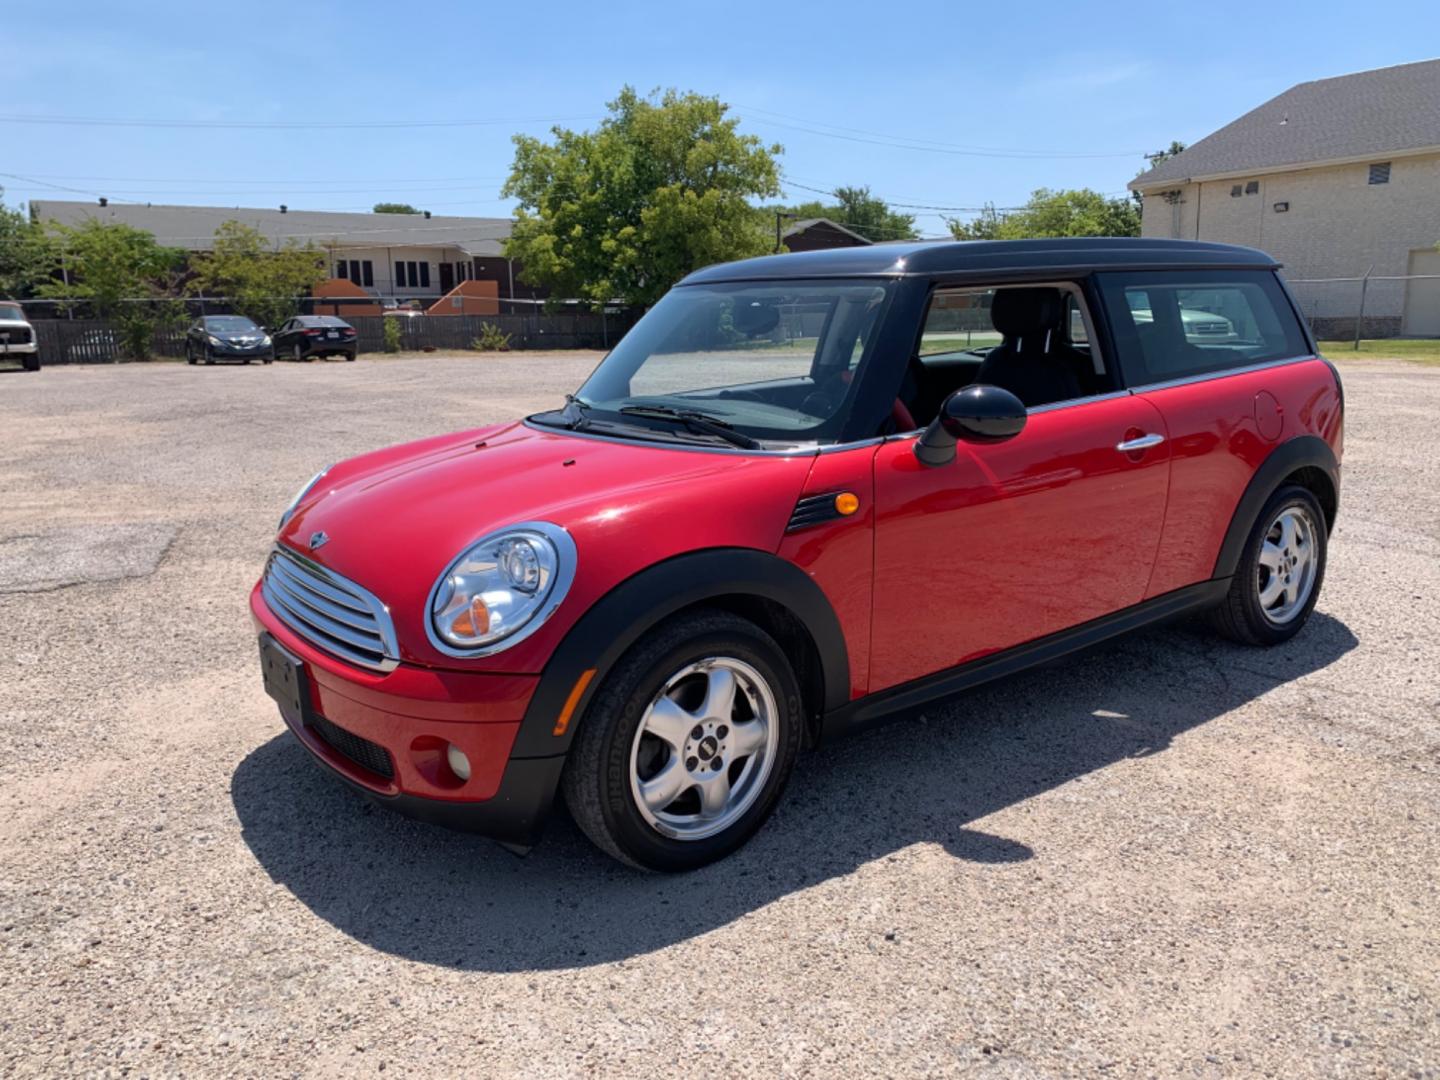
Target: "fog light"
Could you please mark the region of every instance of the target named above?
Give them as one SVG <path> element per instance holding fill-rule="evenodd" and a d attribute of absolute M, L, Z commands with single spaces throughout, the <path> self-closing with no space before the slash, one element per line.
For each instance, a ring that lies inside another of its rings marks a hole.
<path fill-rule="evenodd" d="M 468 781 L 471 774 L 470 763 L 467 756 L 455 744 L 447 744 L 446 756 L 447 762 L 452 772 L 462 781 Z"/>

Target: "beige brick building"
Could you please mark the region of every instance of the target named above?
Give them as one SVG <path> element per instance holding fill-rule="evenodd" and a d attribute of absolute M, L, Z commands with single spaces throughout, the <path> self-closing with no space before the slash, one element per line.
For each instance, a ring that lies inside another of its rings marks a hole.
<path fill-rule="evenodd" d="M 1143 194 L 1142 235 L 1235 243 L 1263 249 L 1284 263 L 1298 298 L 1321 337 L 1353 334 L 1360 298 L 1359 281 L 1316 280 L 1372 276 L 1365 293 L 1365 336 L 1440 336 L 1440 123 L 1440 61 L 1428 61 L 1299 84 L 1132 181 L 1130 188 Z M 1427 273 L 1432 279 L 1384 280 Z"/>

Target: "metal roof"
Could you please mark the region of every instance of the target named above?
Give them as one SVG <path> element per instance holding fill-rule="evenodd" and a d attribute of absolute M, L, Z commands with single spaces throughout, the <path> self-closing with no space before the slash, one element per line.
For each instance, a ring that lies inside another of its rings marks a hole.
<path fill-rule="evenodd" d="M 871 240 L 839 223 L 824 217 L 797 220 L 782 232 L 782 237 L 788 237 L 801 233 L 818 226 L 824 226 L 851 237 L 865 244 L 873 243 Z"/>
<path fill-rule="evenodd" d="M 256 229 L 271 243 L 312 241 L 317 247 L 373 247 L 455 246 L 472 255 L 498 256 L 514 222 L 508 218 L 493 218 L 362 213 L 229 207 L 123 204 L 100 206 L 95 202 L 30 200 L 31 211 L 36 219 L 74 226 L 88 219 L 126 224 L 151 233 L 161 245 L 195 251 L 210 249 L 216 230 L 227 221 L 238 221 Z"/>
<path fill-rule="evenodd" d="M 829 249 L 767 256 L 703 268 L 687 276 L 680 285 L 732 281 L 810 278 L 1004 273 L 1033 271 L 1078 272 L 1100 269 L 1167 269 L 1197 267 L 1273 268 L 1278 265 L 1270 255 L 1252 248 L 1215 243 L 1153 238 L 1068 238 L 1001 241 L 946 241 L 901 243 Z"/>
<path fill-rule="evenodd" d="M 1131 189 L 1150 189 L 1156 185 L 1339 161 L 1360 160 L 1434 148 L 1440 151 L 1440 60 L 1431 60 L 1302 83 L 1289 89 L 1130 182 Z"/>

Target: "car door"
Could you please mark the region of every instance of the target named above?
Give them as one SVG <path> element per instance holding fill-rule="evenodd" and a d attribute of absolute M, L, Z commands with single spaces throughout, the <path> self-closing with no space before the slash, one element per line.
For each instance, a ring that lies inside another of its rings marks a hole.
<path fill-rule="evenodd" d="M 294 320 L 290 319 L 281 325 L 272 337 L 273 346 L 278 353 L 290 349 L 290 334 L 294 326 Z"/>
<path fill-rule="evenodd" d="M 1338 416 L 1338 401 L 1313 395 L 1313 381 L 1293 367 L 1312 355 L 1302 327 L 1272 270 L 1207 269 L 1103 273 L 1096 276 L 1127 382 L 1137 399 L 1150 403 L 1163 415 L 1169 434 L 1172 459 L 1170 497 L 1148 595 L 1157 596 L 1211 577 L 1229 524 L 1255 471 L 1287 431 L 1294 433 L 1323 416 Z"/>
<path fill-rule="evenodd" d="M 1163 419 L 1154 405 L 1127 392 L 1110 389 L 1092 396 L 1030 408 L 1023 431 L 1006 441 L 990 443 L 960 441 L 954 461 L 935 467 L 919 462 L 913 434 L 890 438 L 880 446 L 873 461 L 876 516 L 870 692 L 882 690 L 1072 627 L 1142 602 L 1154 561 L 1167 502 L 1169 450 Z"/>

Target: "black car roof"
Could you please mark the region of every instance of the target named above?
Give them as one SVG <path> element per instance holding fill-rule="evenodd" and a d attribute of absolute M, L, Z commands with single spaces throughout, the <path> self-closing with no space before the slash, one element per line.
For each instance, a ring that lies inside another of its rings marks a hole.
<path fill-rule="evenodd" d="M 879 244 L 774 255 L 711 266 L 694 272 L 679 283 L 685 285 L 732 281 L 838 277 L 937 275 L 1052 270 L 1178 269 L 1200 267 L 1276 269 L 1279 265 L 1270 255 L 1252 248 L 1215 243 L 1153 238 L 1065 238 L 1003 241 L 946 241 Z"/>

